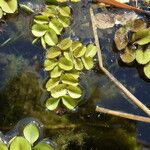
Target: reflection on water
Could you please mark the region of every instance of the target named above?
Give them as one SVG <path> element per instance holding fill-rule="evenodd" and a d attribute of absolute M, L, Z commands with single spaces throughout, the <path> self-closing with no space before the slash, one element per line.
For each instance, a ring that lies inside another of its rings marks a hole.
<path fill-rule="evenodd" d="M 34 117 L 41 121 L 45 125 L 47 137 L 51 137 L 60 147 L 60 149 L 81 149 L 88 150 L 93 149 L 110 150 L 141 150 L 137 142 L 137 136 L 140 135 L 139 139 L 145 142 L 149 142 L 150 138 L 148 135 L 150 129 L 147 124 L 142 124 L 101 114 L 95 113 L 95 107 L 96 105 L 124 111 L 137 114 L 142 114 L 142 112 L 136 107 L 128 102 L 126 99 L 110 81 L 104 75 L 100 74 L 98 69 L 88 72 L 84 72 L 81 76 L 80 81 L 85 90 L 85 98 L 82 104 L 76 111 L 59 116 L 55 112 L 51 112 L 45 109 L 44 103 L 48 96 L 48 94 L 44 88 L 44 84 L 47 76 L 42 67 L 45 51 L 38 45 L 31 45 L 32 39 L 30 32 L 30 28 L 32 15 L 23 12 L 17 16 L 9 18 L 6 27 L 5 26 L 6 31 L 0 34 L 0 38 L 4 42 L 11 37 L 11 40 L 0 47 L 0 111 L 0 129 L 4 132 L 14 127 L 15 124 L 24 117 Z M 138 77 L 136 68 L 121 68 L 117 62 L 118 55 L 112 51 L 111 37 L 112 33 L 109 29 L 108 33 L 104 31 L 99 31 L 99 35 L 106 35 L 100 40 L 104 43 L 102 47 L 104 53 L 104 57 L 106 65 L 112 73 L 145 103 L 149 105 L 148 97 L 149 83 Z M 82 2 L 73 7 L 74 13 L 74 20 L 72 26 L 64 34 L 64 36 L 70 36 L 74 38 L 78 37 L 85 43 L 91 40 L 93 41 L 93 35 L 90 22 L 89 9 L 88 11 L 89 5 L 85 6 Z M 25 0 L 21 2 L 26 2 Z"/>

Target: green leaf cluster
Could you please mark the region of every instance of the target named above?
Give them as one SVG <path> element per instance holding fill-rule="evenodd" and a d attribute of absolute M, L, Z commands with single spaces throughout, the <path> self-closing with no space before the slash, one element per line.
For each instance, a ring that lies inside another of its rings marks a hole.
<path fill-rule="evenodd" d="M 34 22 L 32 28 L 32 34 L 33 34 L 35 38 L 33 42 L 34 43 L 39 40 L 40 40 L 43 47 L 44 48 L 46 49 L 46 46 L 53 46 L 57 44 L 58 42 L 58 36 L 60 35 L 64 28 L 66 28 L 70 25 L 71 15 L 71 11 L 70 7 L 66 6 L 65 6 L 47 5 L 46 6 L 40 14 L 34 17 Z"/>
<path fill-rule="evenodd" d="M 131 25 L 127 24 L 124 26 L 123 26 L 116 31 L 114 40 L 117 48 L 120 52 L 121 50 L 120 58 L 121 58 L 123 62 L 128 63 L 132 63 L 130 62 L 136 61 L 138 64 L 143 65 L 143 71 L 146 77 L 150 79 L 150 28 L 147 28 L 147 24 L 142 20 L 141 19 L 137 19 L 131 22 L 130 20 L 130 24 Z M 128 36 L 129 32 L 132 35 L 130 39 Z"/>
<path fill-rule="evenodd" d="M 94 64 L 93 57 L 96 55 L 97 51 L 96 47 L 94 44 L 90 44 L 86 46 L 81 43 L 81 42 L 77 41 L 73 41 L 69 38 L 66 38 L 56 45 L 47 50 L 46 57 L 44 64 L 44 66 L 45 70 L 49 72 L 50 79 L 47 81 L 46 86 L 47 91 L 49 91 L 51 95 L 51 99 L 50 97 L 46 102 L 46 106 L 49 110 L 53 110 L 57 108 L 60 103 L 60 102 L 66 107 L 69 109 L 74 109 L 78 104 L 83 93 L 82 90 L 79 85 L 79 76 L 82 70 L 89 70 L 93 68 Z"/>
<path fill-rule="evenodd" d="M 0 0 L 0 20 L 3 16 L 4 15 L 7 13 L 14 13 L 17 9 L 18 5 L 17 0 Z"/>
<path fill-rule="evenodd" d="M 23 130 L 23 136 L 16 136 L 9 141 L 8 145 L 7 145 L 2 142 L 0 142 L 0 150 L 53 150 L 52 146 L 41 141 L 41 142 L 35 145 L 34 143 L 37 141 L 40 135 L 39 129 L 38 128 L 34 123 L 29 123 L 31 124 L 27 124 Z"/>

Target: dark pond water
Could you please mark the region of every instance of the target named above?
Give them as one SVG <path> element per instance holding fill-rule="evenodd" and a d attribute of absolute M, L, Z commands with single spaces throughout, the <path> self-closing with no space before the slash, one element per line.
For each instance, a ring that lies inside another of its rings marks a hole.
<path fill-rule="evenodd" d="M 19 14 L 6 18 L 6 23 L 1 23 L 1 28 L 5 30 L 0 35 L 0 130 L 5 133 L 15 126 L 18 121 L 26 117 L 34 117 L 44 124 L 46 136 L 58 144 L 58 148 L 72 150 L 76 149 L 91 150 L 140 150 L 143 145 L 149 149 L 150 141 L 150 127 L 148 123 L 135 122 L 101 114 L 95 113 L 95 107 L 98 105 L 115 110 L 119 110 L 130 113 L 147 116 L 143 112 L 129 101 L 115 86 L 105 75 L 101 74 L 97 64 L 94 70 L 89 72 L 82 72 L 80 80 L 82 85 L 85 89 L 85 102 L 76 110 L 68 113 L 61 116 L 49 111 L 45 109 L 44 103 L 48 96 L 44 86 L 47 75 L 42 68 L 45 55 L 45 52 L 39 44 L 32 45 L 33 38 L 30 31 L 31 28 L 33 15 L 31 15 L 19 10 Z M 149 95 L 150 91 L 150 82 L 139 77 L 138 70 L 134 67 L 129 67 L 120 65 L 119 61 L 119 55 L 113 51 L 114 45 L 113 40 L 114 28 L 111 30 L 99 30 L 98 32 L 103 52 L 105 65 L 112 74 L 120 81 L 145 104 L 150 107 Z M 94 41 L 89 12 L 90 4 L 86 4 L 85 1 L 72 6 L 73 12 L 73 18 L 72 25 L 63 34 L 61 38 L 67 37 L 71 37 L 74 39 L 80 39 L 84 44 Z M 44 3 L 39 0 L 32 1 L 22 0 L 22 3 L 30 4 L 37 13 Z"/>

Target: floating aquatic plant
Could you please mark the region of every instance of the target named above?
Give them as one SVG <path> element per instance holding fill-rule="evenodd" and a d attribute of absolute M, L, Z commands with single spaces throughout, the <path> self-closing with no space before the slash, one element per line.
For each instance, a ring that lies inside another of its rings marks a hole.
<path fill-rule="evenodd" d="M 57 44 L 58 42 L 58 35 L 60 35 L 64 28 L 67 28 L 70 24 L 71 15 L 71 11 L 70 7 L 66 6 L 47 5 L 46 5 L 45 9 L 38 15 L 34 17 L 34 23 L 32 27 L 32 34 L 36 37 L 33 43 L 37 41 L 37 40 L 41 40 L 41 45 L 42 43 L 43 48 L 46 48 L 46 45 L 53 46 Z"/>
<path fill-rule="evenodd" d="M 13 13 L 17 10 L 18 4 L 17 5 L 17 0 L 0 0 L 0 19 L 4 16 L 2 15 L 6 15 L 6 13 Z"/>
<path fill-rule="evenodd" d="M 118 50 L 121 51 L 120 58 L 121 58 L 123 62 L 127 63 L 127 64 L 132 62 L 136 60 L 136 62 L 144 67 L 143 71 L 146 77 L 150 79 L 150 28 L 147 28 L 147 24 L 142 20 L 140 19 L 136 19 L 136 20 L 128 22 L 128 23 L 117 30 L 115 36 L 115 43 Z M 129 35 L 130 32 L 131 37 L 127 36 Z"/>
<path fill-rule="evenodd" d="M 45 70 L 49 72 L 50 78 L 46 84 L 46 90 L 50 92 L 51 96 L 46 102 L 46 106 L 49 110 L 53 110 L 57 108 L 60 102 L 64 105 L 69 109 L 74 109 L 78 104 L 80 100 L 79 100 L 83 94 L 82 90 L 79 84 L 79 78 L 81 71 L 85 69 L 88 70 L 92 69 L 94 65 L 93 57 L 95 56 L 97 51 L 96 46 L 93 45 L 95 44 L 90 44 L 87 46 L 83 45 L 81 42 L 77 41 L 73 41 L 69 38 L 66 38 L 56 45 L 47 50 L 46 57 L 46 61 L 45 59 L 44 66 Z"/>
<path fill-rule="evenodd" d="M 4 136 L 4 140 L 2 137 L 2 140 L 0 142 L 0 150 L 53 150 L 54 148 L 48 143 L 44 140 L 43 140 L 39 142 L 37 142 L 40 136 L 40 130 L 38 126 L 36 121 L 32 121 L 34 122 L 31 122 L 25 125 L 21 131 L 21 133 L 16 133 L 16 135 L 12 137 L 9 141 L 5 141 L 5 137 L 7 140 L 7 136 Z M 21 125 L 22 127 L 22 124 Z M 3 142 L 4 141 L 6 142 Z"/>

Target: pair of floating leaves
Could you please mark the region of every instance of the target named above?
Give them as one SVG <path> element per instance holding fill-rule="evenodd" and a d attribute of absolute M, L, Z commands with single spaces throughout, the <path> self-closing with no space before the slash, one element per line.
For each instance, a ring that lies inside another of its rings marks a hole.
<path fill-rule="evenodd" d="M 12 150 L 53 150 L 53 148 L 49 145 L 43 142 L 38 143 L 38 144 L 33 147 L 33 144 L 38 140 L 39 136 L 40 136 L 38 127 L 35 124 L 31 123 L 27 125 L 26 125 L 24 129 L 23 128 L 23 133 L 24 137 L 22 136 L 17 136 L 10 140 L 9 145 L 9 149 L 4 143 L 0 142 L 0 150 L 9 150 L 7 149 Z"/>
<path fill-rule="evenodd" d="M 71 110 L 75 108 L 77 106 L 78 102 L 78 100 L 75 100 L 69 96 L 64 96 L 60 98 L 49 98 L 46 103 L 46 107 L 50 110 L 54 110 L 58 107 L 60 100 L 64 105 L 65 106 L 69 109 Z"/>
<path fill-rule="evenodd" d="M 17 0 L 0 0 L 0 20 L 2 18 L 5 13 L 14 13 L 17 9 L 18 5 Z"/>
<path fill-rule="evenodd" d="M 47 81 L 46 86 L 47 91 L 49 91 L 52 97 L 52 98 L 48 99 L 46 103 L 46 107 L 50 110 L 53 110 L 57 108 L 60 102 L 60 101 L 69 109 L 73 109 L 77 104 L 78 100 L 82 95 L 82 91 L 79 86 L 79 79 L 78 79 L 80 74 L 83 69 L 89 70 L 93 68 L 94 64 L 93 59 L 97 52 L 96 46 L 93 44 L 89 44 L 88 46 L 84 46 L 81 42 L 77 41 L 73 41 L 69 38 L 66 38 L 56 45 L 47 50 L 46 57 L 46 59 L 44 63 L 44 67 L 46 71 L 49 71 L 50 77 L 51 78 Z"/>
<path fill-rule="evenodd" d="M 44 49 L 45 48 L 46 50 L 46 45 L 53 46 L 57 44 L 58 42 L 58 35 L 60 35 L 63 29 L 68 27 L 70 24 L 71 11 L 70 7 L 66 6 L 59 6 L 51 5 L 47 5 L 43 11 L 37 16 L 35 16 L 34 21 L 34 23 L 32 27 L 32 33 L 36 38 L 33 42 L 34 44 L 37 40 L 41 39 L 41 43 Z"/>
<path fill-rule="evenodd" d="M 58 98 L 63 96 L 68 95 L 73 98 L 76 99 L 80 98 L 82 96 L 82 92 L 79 86 L 76 86 L 72 85 L 72 82 L 76 82 L 71 80 L 70 83 L 64 79 L 62 79 L 63 83 L 61 84 L 56 85 L 52 90 L 51 88 L 51 96 L 54 98 Z M 68 85 L 66 84 L 64 84 L 64 82 L 69 83 Z"/>

